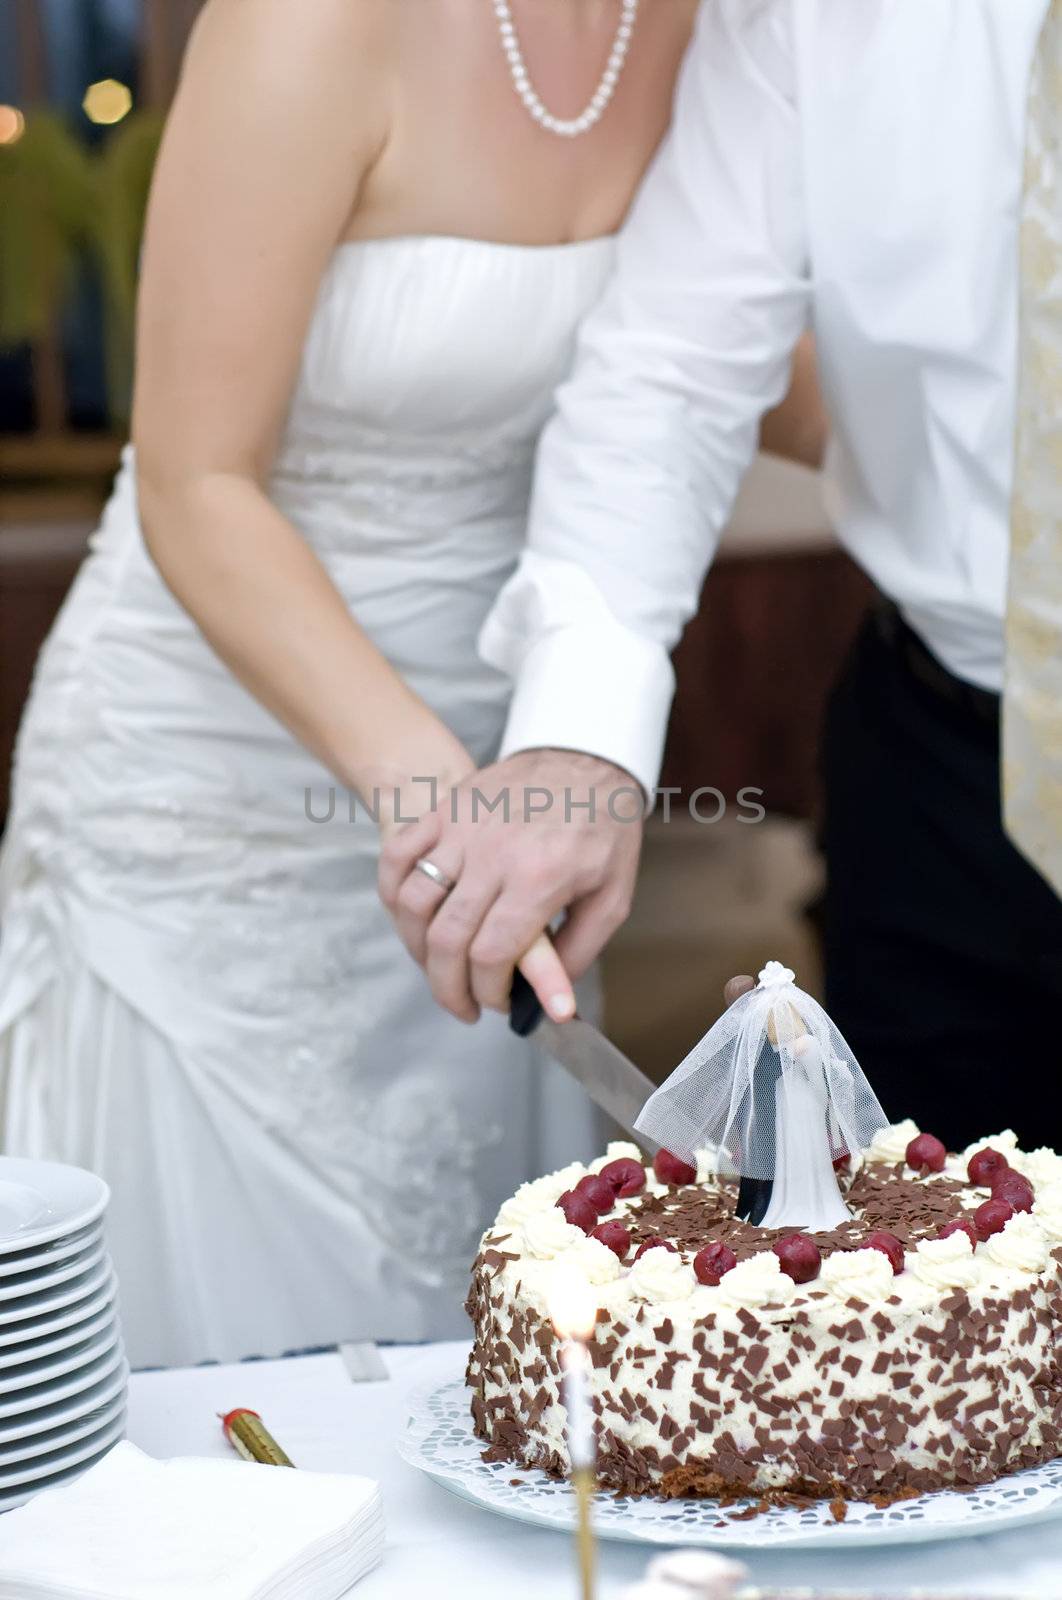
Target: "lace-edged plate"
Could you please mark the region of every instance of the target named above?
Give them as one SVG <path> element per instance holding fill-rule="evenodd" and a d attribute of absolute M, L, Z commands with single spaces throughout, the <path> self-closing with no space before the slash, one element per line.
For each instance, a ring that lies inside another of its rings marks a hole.
<path fill-rule="evenodd" d="M 740 1506 L 723 1509 L 714 1501 L 631 1499 L 605 1493 L 595 1505 L 595 1525 L 599 1538 L 639 1543 L 726 1548 L 840 1548 L 900 1542 L 911 1543 L 992 1533 L 1062 1512 L 1062 1459 L 967 1492 L 944 1491 L 882 1509 L 851 1501 L 844 1522 L 835 1522 L 826 1503 L 803 1509 L 772 1509 L 747 1521 L 732 1520 Z M 514 1520 L 566 1532 L 574 1528 L 574 1504 L 568 1486 L 532 1469 L 482 1461 L 483 1443 L 474 1436 L 467 1389 L 461 1379 L 421 1387 L 410 1397 L 410 1414 L 398 1447 L 402 1458 L 462 1499 Z"/>

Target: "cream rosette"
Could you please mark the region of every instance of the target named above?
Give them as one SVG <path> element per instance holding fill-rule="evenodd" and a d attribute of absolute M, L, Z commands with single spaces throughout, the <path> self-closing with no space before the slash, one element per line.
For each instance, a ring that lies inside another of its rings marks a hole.
<path fill-rule="evenodd" d="M 854 1297 L 870 1305 L 882 1302 L 895 1292 L 894 1273 L 891 1263 L 882 1251 L 871 1248 L 835 1251 L 824 1260 L 820 1274 L 820 1284 L 842 1302 Z"/>
<path fill-rule="evenodd" d="M 921 1240 L 913 1256 L 908 1256 L 908 1264 L 916 1277 L 931 1289 L 945 1290 L 975 1287 L 983 1275 L 983 1270 L 975 1255 L 969 1236 L 962 1230 L 943 1238 Z"/>
<path fill-rule="evenodd" d="M 1040 1224 L 1049 1243 L 1053 1246 L 1062 1245 L 1062 1183 L 1057 1183 L 1036 1192 L 1033 1209 L 1033 1214 Z"/>
<path fill-rule="evenodd" d="M 1048 1147 L 1041 1147 L 1031 1152 L 1025 1153 L 1015 1150 L 1008 1155 L 1009 1164 L 1029 1179 L 1036 1190 L 1053 1187 L 1062 1184 L 1062 1156 Z"/>
<path fill-rule="evenodd" d="M 567 1221 L 561 1212 L 555 1207 L 528 1217 L 522 1227 L 525 1248 L 528 1254 L 540 1260 L 549 1261 L 586 1241 L 586 1237 L 580 1229 Z"/>
<path fill-rule="evenodd" d="M 719 1170 L 719 1151 L 713 1147 L 702 1147 L 694 1152 L 694 1162 L 697 1174 L 697 1182 L 702 1185 L 712 1183 L 717 1178 Z"/>
<path fill-rule="evenodd" d="M 582 1273 L 592 1286 L 600 1286 L 611 1283 L 619 1277 L 621 1269 L 619 1260 L 615 1253 L 600 1241 L 591 1237 L 580 1235 L 580 1239 L 568 1247 L 558 1259 L 561 1265 L 569 1265 Z"/>
<path fill-rule="evenodd" d="M 688 1299 L 696 1286 L 696 1278 L 691 1268 L 686 1265 L 678 1253 L 659 1246 L 646 1251 L 634 1262 L 626 1282 L 632 1295 L 652 1303 L 665 1303 Z"/>
<path fill-rule="evenodd" d="M 912 1119 L 908 1118 L 896 1124 L 891 1124 L 880 1130 L 872 1139 L 866 1155 L 869 1161 L 892 1165 L 900 1164 L 905 1161 L 907 1148 L 913 1139 L 919 1136 L 920 1130 Z"/>
<path fill-rule="evenodd" d="M 779 1259 L 772 1251 L 762 1251 L 744 1260 L 723 1275 L 715 1292 L 718 1301 L 735 1310 L 745 1309 L 756 1310 L 771 1304 L 788 1304 L 796 1295 L 796 1284 L 782 1269 Z"/>
<path fill-rule="evenodd" d="M 994 1149 L 1013 1165 L 1012 1157 L 1016 1154 L 1018 1147 L 1017 1135 L 1011 1130 L 1007 1129 L 993 1135 L 987 1135 L 969 1145 L 962 1153 L 961 1159 L 964 1170 L 972 1156 L 986 1148 Z"/>
<path fill-rule="evenodd" d="M 990 1259 L 999 1266 L 1018 1272 L 1035 1275 L 1046 1269 L 1049 1257 L 1049 1248 L 1044 1228 L 1036 1217 L 1025 1213 L 1016 1213 L 1005 1225 L 999 1233 L 990 1237 L 984 1248 Z"/>
<path fill-rule="evenodd" d="M 533 1216 L 550 1210 L 565 1191 L 573 1187 L 585 1174 L 585 1169 L 581 1164 L 575 1163 L 560 1171 L 521 1185 L 512 1197 L 504 1202 L 498 1214 L 498 1222 L 520 1226 Z"/>

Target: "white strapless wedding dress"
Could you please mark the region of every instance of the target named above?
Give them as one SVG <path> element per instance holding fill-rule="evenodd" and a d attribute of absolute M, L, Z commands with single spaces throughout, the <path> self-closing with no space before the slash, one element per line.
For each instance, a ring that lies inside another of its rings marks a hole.
<path fill-rule="evenodd" d="M 77 1162 L 101 1172 L 115 1190 L 110 1222 L 130 1354 L 137 1365 L 223 1360 L 358 1339 L 458 1336 L 467 1268 L 480 1230 L 521 1180 L 588 1152 L 594 1121 L 581 1094 L 492 1015 L 470 1030 L 439 1011 L 375 896 L 377 833 L 363 813 L 352 823 L 341 792 L 327 822 L 331 777 L 229 674 L 158 576 L 139 535 L 132 462 L 127 458 L 88 558 L 42 654 L 19 742 L 13 808 L 0 874 L 0 1083 L 5 1151 Z M 407 238 L 341 246 L 322 285 L 271 494 L 320 555 L 357 621 L 481 763 L 492 758 L 506 714 L 508 682 L 477 658 L 476 634 L 521 553 L 536 439 L 570 363 L 577 325 L 600 291 L 612 260 L 611 240 L 531 249 L 449 238 Z"/>

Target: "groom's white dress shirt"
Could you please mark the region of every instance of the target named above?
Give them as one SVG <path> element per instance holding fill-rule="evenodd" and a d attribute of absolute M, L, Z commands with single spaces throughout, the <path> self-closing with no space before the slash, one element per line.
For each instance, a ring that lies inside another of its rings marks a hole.
<path fill-rule="evenodd" d="M 830 509 L 841 540 L 946 666 L 970 683 L 999 690 L 1015 429 L 1019 219 L 1028 80 L 1049 0 L 705 0 L 680 84 L 672 130 L 620 237 L 614 280 L 582 333 L 578 362 L 541 447 L 527 550 L 480 637 L 484 657 L 513 677 L 516 689 L 502 752 L 544 745 L 586 750 L 618 762 L 651 790 L 657 775 L 674 680 L 668 654 L 696 606 L 703 577 L 756 444 L 761 413 L 784 396 L 795 342 L 811 326 L 834 430 L 826 477 Z"/>

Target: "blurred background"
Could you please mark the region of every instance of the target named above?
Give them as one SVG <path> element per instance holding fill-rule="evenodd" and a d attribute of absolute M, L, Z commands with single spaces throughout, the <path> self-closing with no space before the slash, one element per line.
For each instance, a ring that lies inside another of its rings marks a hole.
<path fill-rule="evenodd" d="M 36 654 L 86 549 L 127 431 L 138 248 L 152 166 L 186 37 L 201 0 L 0 0 L 0 818 L 6 805 L 11 749 Z M 726 977 L 778 957 L 793 966 L 805 988 L 820 986 L 813 911 L 822 876 L 815 842 L 817 733 L 827 692 L 870 596 L 867 583 L 833 542 L 814 473 L 762 456 L 749 476 L 697 617 L 676 657 L 679 685 L 663 782 L 687 793 L 711 785 L 729 800 L 727 814 L 713 823 L 692 821 L 683 802 L 651 822 L 636 910 L 605 963 L 607 1024 L 621 1046 L 656 1073 L 668 1071 L 705 1029 Z M 755 825 L 738 822 L 737 793 L 744 788 L 760 789 L 768 817 Z M 723 808 L 709 795 L 699 809 L 707 819 Z"/>

